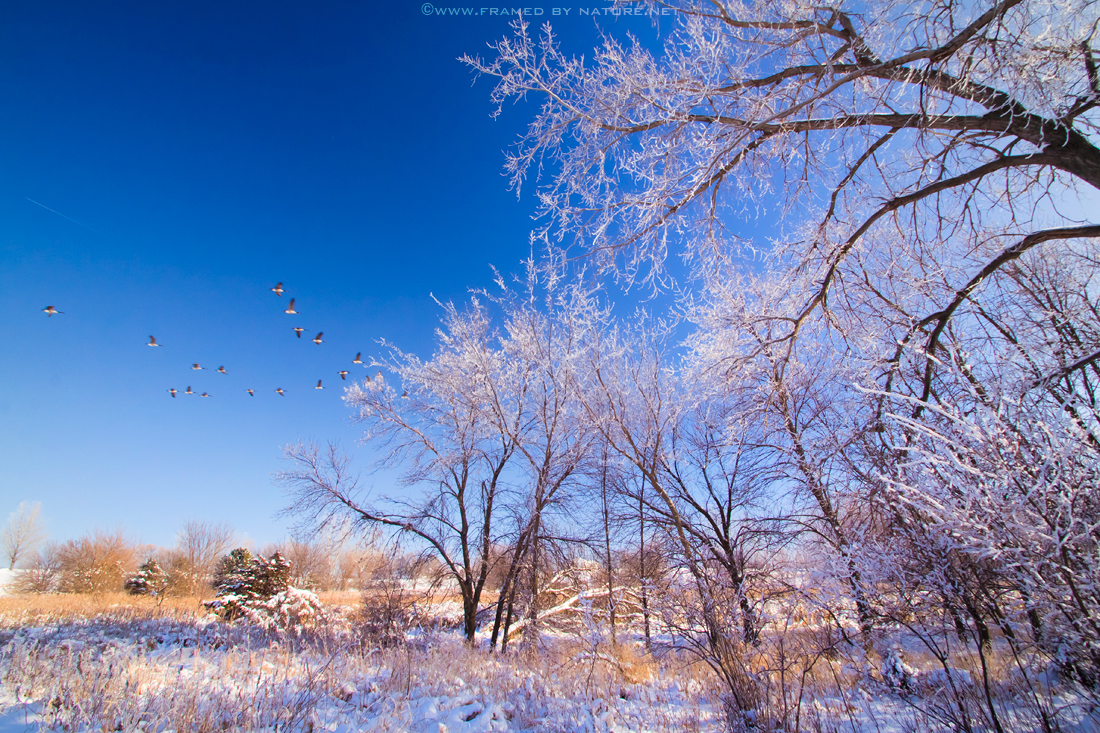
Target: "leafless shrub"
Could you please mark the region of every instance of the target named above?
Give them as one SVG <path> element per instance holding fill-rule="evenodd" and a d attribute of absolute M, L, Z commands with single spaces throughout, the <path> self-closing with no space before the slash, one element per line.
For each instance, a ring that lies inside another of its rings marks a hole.
<path fill-rule="evenodd" d="M 291 539 L 277 545 L 277 549 L 291 564 L 290 584 L 295 587 L 313 591 L 332 590 L 335 584 L 336 565 L 334 561 L 332 549 L 319 542 L 313 542 Z"/>
<path fill-rule="evenodd" d="M 51 543 L 35 552 L 27 563 L 27 567 L 15 578 L 12 589 L 15 593 L 29 593 L 40 594 L 56 592 L 60 585 L 62 569 L 59 544 Z"/>
<path fill-rule="evenodd" d="M 127 574 L 136 568 L 136 550 L 120 528 L 110 532 L 98 530 L 77 540 L 69 540 L 58 547 L 57 555 L 60 571 L 58 590 L 67 593 L 96 593 L 121 591 Z"/>
<path fill-rule="evenodd" d="M 194 596 L 209 587 L 216 562 L 233 545 L 234 531 L 226 523 L 216 524 L 195 519 L 186 523 L 177 536 L 177 552 L 173 557 L 172 565 L 180 590 Z"/>
<path fill-rule="evenodd" d="M 424 555 L 407 555 L 400 544 L 395 542 L 372 557 L 372 563 L 363 567 L 359 582 L 361 601 L 357 620 L 360 631 L 369 643 L 384 647 L 392 646 L 404 642 L 405 632 L 423 622 L 418 608 L 427 596 L 426 589 L 418 585 L 429 559 Z"/>

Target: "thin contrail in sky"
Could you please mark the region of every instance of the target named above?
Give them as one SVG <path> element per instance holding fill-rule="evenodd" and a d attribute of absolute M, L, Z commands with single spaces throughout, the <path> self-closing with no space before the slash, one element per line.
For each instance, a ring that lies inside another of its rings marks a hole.
<path fill-rule="evenodd" d="M 105 237 L 105 235 L 89 226 L 70 217 L 28 197 L 23 197 L 27 200 L 45 209 L 79 225 L 86 228 L 95 233 Z"/>

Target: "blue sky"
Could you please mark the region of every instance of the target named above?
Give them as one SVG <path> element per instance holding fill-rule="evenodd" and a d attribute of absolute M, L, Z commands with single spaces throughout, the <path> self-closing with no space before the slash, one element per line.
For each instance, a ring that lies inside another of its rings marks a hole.
<path fill-rule="evenodd" d="M 508 273 L 527 255 L 533 197 L 515 198 L 502 175 L 503 153 L 534 112 L 532 105 L 508 107 L 500 120 L 490 119 L 491 80 L 478 80 L 456 58 L 464 53 L 487 54 L 486 43 L 508 33 L 506 16 L 425 16 L 420 2 L 70 3 L 8 1 L 0 12 L 0 522 L 22 501 L 40 501 L 54 541 L 120 525 L 137 541 L 168 545 L 188 518 L 223 521 L 260 544 L 285 537 L 289 521 L 274 516 L 284 502 L 270 475 L 281 468 L 280 446 L 297 440 L 340 441 L 368 464 L 341 398 L 339 369 L 352 369 L 355 352 L 377 353 L 379 337 L 426 356 L 441 312 L 430 298 L 463 299 L 469 287 L 489 285 L 491 264 Z M 595 22 L 577 11 L 608 3 L 558 1 L 541 5 L 568 50 L 588 52 L 599 38 Z M 603 30 L 656 38 L 648 19 L 603 17 Z M 212 397 L 170 397 L 166 389 L 189 387 Z M 287 293 L 280 299 L 268 289 L 281 280 Z M 48 317 L 41 310 L 50 304 L 65 314 Z M 281 312 L 296 297 L 296 318 Z M 375 491 L 389 491 L 386 477 L 377 478 Z M 306 339 L 323 330 L 320 347 Z M 145 346 L 153 334 L 164 348 Z M 308 330 L 297 340 L 292 325 Z"/>

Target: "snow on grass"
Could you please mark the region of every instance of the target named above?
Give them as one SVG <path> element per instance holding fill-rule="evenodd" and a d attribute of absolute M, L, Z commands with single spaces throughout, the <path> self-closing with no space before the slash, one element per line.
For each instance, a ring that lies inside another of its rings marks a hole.
<path fill-rule="evenodd" d="M 223 622 L 201 612 L 198 603 L 126 605 L 114 599 L 28 599 L 22 611 L 7 598 L 0 606 L 0 733 L 45 729 L 75 731 L 262 731 L 464 733 L 557 731 L 616 732 L 725 731 L 728 727 L 721 686 L 702 664 L 671 651 L 658 658 L 644 654 L 639 640 L 623 630 L 617 647 L 604 640 L 549 633 L 535 649 L 517 643 L 507 655 L 464 646 L 456 632 L 419 631 L 393 647 L 381 648 L 361 634 L 353 608 L 326 608 L 324 623 L 297 629 Z M 835 658 L 821 658 L 806 676 L 806 686 L 788 689 L 798 706 L 788 730 L 881 733 L 951 730 L 956 708 L 979 711 L 978 678 L 962 666 L 939 670 L 918 655 L 916 646 L 905 642 L 874 665 L 855 647 Z M 1048 696 L 1049 705 L 1069 711 L 1057 719 L 1064 732 L 1100 730 L 1100 718 L 1082 699 L 1061 693 Z M 1017 690 L 1001 682 L 998 703 L 1012 732 L 1039 730 L 1026 716 L 1013 714 Z M 751 712 L 742 719 L 762 733 L 769 719 Z M 952 684 L 966 693 L 954 709 L 945 689 Z"/>
<path fill-rule="evenodd" d="M 206 730 L 421 731 L 435 733 L 556 730 L 625 731 L 719 730 L 721 714 L 706 701 L 701 683 L 665 678 L 633 684 L 599 669 L 572 667 L 556 656 L 492 655 L 468 648 L 452 635 L 425 635 L 414 645 L 384 650 L 365 645 L 347 621 L 297 633 L 222 623 L 209 617 L 120 618 L 103 615 L 0 628 L 0 716 L 6 731 L 42 727 L 74 731 L 109 730 Z"/>
<path fill-rule="evenodd" d="M 6 569 L 0 569 L 0 595 L 5 595 L 9 593 L 8 587 L 13 584 L 17 576 L 20 571 L 16 570 L 11 570 L 4 568 Z"/>

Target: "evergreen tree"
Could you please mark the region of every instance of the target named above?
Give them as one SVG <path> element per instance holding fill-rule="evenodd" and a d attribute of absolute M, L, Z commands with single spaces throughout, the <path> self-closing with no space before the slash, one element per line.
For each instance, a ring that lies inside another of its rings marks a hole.
<path fill-rule="evenodd" d="M 251 570 L 252 588 L 257 597 L 261 599 L 266 599 L 283 592 L 289 587 L 289 581 L 291 565 L 279 552 L 275 552 L 269 559 L 255 558 Z"/>
<path fill-rule="evenodd" d="M 231 592 L 240 592 L 245 590 L 248 584 L 248 575 L 254 559 L 249 550 L 242 547 L 235 549 L 220 559 L 215 570 L 213 581 L 213 586 L 219 596 Z"/>
<path fill-rule="evenodd" d="M 125 583 L 125 590 L 134 595 L 151 595 L 161 599 L 166 593 L 169 586 L 169 577 L 154 558 L 148 558 L 135 575 L 131 576 Z"/>
<path fill-rule="evenodd" d="M 254 557 L 246 548 L 237 548 L 219 562 L 215 575 L 214 586 L 217 591 L 217 598 L 203 605 L 229 621 L 247 615 L 247 610 L 288 591 L 291 564 L 277 551 L 270 558 Z"/>

